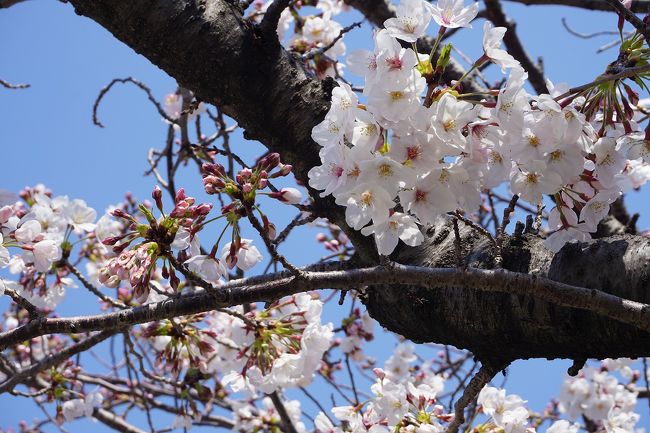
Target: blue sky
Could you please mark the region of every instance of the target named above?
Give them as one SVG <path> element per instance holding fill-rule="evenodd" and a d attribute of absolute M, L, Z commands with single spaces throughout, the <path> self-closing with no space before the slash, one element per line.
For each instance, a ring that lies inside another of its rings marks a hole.
<path fill-rule="evenodd" d="M 164 145 L 166 126 L 140 90 L 132 86 L 117 86 L 104 100 L 98 114 L 106 128 L 98 128 L 91 123 L 91 109 L 98 92 L 113 78 L 131 76 L 147 84 L 159 99 L 175 89 L 175 81 L 143 57 L 134 52 L 92 21 L 74 14 L 71 6 L 56 1 L 32 0 L 0 12 L 0 78 L 14 83 L 25 82 L 32 85 L 28 90 L 8 90 L 0 87 L 0 156 L 0 188 L 12 191 L 41 182 L 58 194 L 84 199 L 101 214 L 107 205 L 121 201 L 126 190 L 141 198 L 148 198 L 155 181 L 152 177 L 144 177 L 147 149 Z M 560 7 L 530 7 L 504 2 L 506 12 L 518 21 L 517 28 L 531 57 L 543 56 L 546 75 L 555 82 L 565 81 L 574 86 L 590 81 L 616 56 L 613 50 L 596 56 L 595 49 L 611 39 L 607 37 L 585 40 L 569 35 L 559 21 L 564 16 L 577 31 L 615 30 L 616 19 L 613 14 L 584 11 Z M 551 396 L 556 395 L 569 361 L 530 360 L 515 362 L 508 377 L 508 390 L 523 396 L 534 409 L 541 410 Z M 305 228 L 297 231 L 281 251 L 294 263 L 305 264 L 327 254 L 312 241 L 316 232 Z M 19 420 L 41 415 L 31 404 L 17 397 L 0 396 L 0 427 L 15 426 Z M 453 41 L 458 43 L 458 48 L 471 57 L 479 55 L 483 24 L 478 22 L 474 29 L 461 32 Z M 647 192 L 631 193 L 627 202 L 631 212 L 641 212 L 640 227 L 650 226 Z M 62 306 L 60 314 L 74 314 L 89 308 L 89 299 L 81 289 L 72 291 Z M 177 185 L 185 187 L 191 195 L 200 195 L 201 185 L 193 169 L 182 170 Z M 345 37 L 348 51 L 371 45 L 370 32 L 356 30 Z M 394 338 L 386 337 L 374 343 L 371 352 L 380 359 L 385 359 L 392 350 Z M 266 203 L 279 228 L 294 215 L 285 207 Z M 262 148 L 256 143 L 244 142 L 240 135 L 233 145 L 241 154 L 252 157 Z M 90 422 L 71 424 L 69 431 L 85 431 Z M 643 400 L 639 405 L 640 412 L 648 414 Z M 97 431 L 104 431 L 101 424 L 91 427 Z M 640 425 L 650 426 L 645 415 Z M 353 15 L 346 22 L 359 19 Z"/>

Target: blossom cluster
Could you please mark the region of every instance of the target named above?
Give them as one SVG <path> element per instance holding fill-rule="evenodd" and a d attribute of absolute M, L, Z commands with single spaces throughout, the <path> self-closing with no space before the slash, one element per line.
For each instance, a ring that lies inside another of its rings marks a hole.
<path fill-rule="evenodd" d="M 333 327 L 331 323 L 325 325 L 321 324 L 322 302 L 308 294 L 299 294 L 277 301 L 266 310 L 249 312 L 244 315 L 245 319 L 232 318 L 228 326 L 217 333 L 218 339 L 226 337 L 237 349 L 236 357 L 232 358 L 233 353 L 226 350 L 225 356 L 217 355 L 208 365 L 208 369 L 217 367 L 220 372 L 232 371 L 223 378 L 224 384 L 229 384 L 234 391 L 246 390 L 250 392 L 260 391 L 268 394 L 284 387 L 304 386 L 310 383 L 314 374 L 320 366 L 323 355 L 330 347 L 333 336 Z"/>
<path fill-rule="evenodd" d="M 25 188 L 20 194 L 22 201 L 0 207 L 0 268 L 8 268 L 10 273 L 19 276 L 17 281 L 0 279 L 0 293 L 6 288 L 10 288 L 39 308 L 52 310 L 63 299 L 67 287 L 74 287 L 74 282 L 68 277 L 65 269 L 53 269 L 52 265 L 61 260 L 64 253 L 62 246 L 69 252 L 71 235 L 81 236 L 93 231 L 95 227 L 96 212 L 81 199 L 70 199 L 66 196 L 54 196 L 42 184 L 32 188 Z M 47 281 L 49 275 L 52 279 Z"/>
<path fill-rule="evenodd" d="M 483 412 L 490 417 L 490 422 L 500 430 L 502 429 L 505 433 L 523 433 L 527 431 L 529 412 L 524 405 L 526 402 L 517 395 L 507 395 L 505 390 L 489 386 L 485 386 L 478 395 L 477 402 L 481 407 Z M 534 433 L 534 428 L 529 430 Z"/>
<path fill-rule="evenodd" d="M 251 395 L 262 392 L 267 394 L 286 387 L 306 386 L 320 367 L 323 355 L 331 346 L 333 339 L 333 324 L 321 324 L 322 301 L 304 293 L 280 299 L 265 309 L 259 310 L 250 305 L 246 313 L 242 307 L 212 312 L 205 316 L 190 317 L 173 325 L 169 321 L 155 322 L 145 326 L 141 336 L 149 340 L 157 353 L 161 368 L 169 367 L 171 371 L 177 372 L 182 369 L 195 368 L 210 377 L 220 375 L 224 386 L 228 385 L 235 392 L 244 391 Z"/>
<path fill-rule="evenodd" d="M 582 369 L 577 377 L 568 379 L 563 383 L 559 400 L 559 410 L 572 420 L 578 420 L 583 416 L 609 433 L 634 431 L 634 427 L 639 418 L 638 414 L 634 413 L 638 392 L 620 382 L 611 372 L 618 370 L 624 376 L 628 376 L 628 380 L 634 380 L 634 374 L 628 366 L 633 362 L 629 359 L 605 360 L 601 368 L 587 367 Z"/>
<path fill-rule="evenodd" d="M 545 244 L 556 252 L 569 240 L 587 240 L 608 212 L 610 205 L 627 189 L 639 187 L 650 178 L 648 141 L 636 120 L 641 115 L 632 107 L 639 101 L 635 92 L 622 82 L 609 83 L 583 95 L 571 94 L 566 86 L 547 83 L 550 93 L 532 96 L 525 89 L 527 74 L 515 59 L 499 47 L 507 29 L 484 24 L 483 54 L 473 65 L 473 69 L 489 61 L 511 71 L 503 88 L 488 91 L 480 102 L 462 93 L 462 80 L 450 87 L 436 83 L 449 58 L 442 55 L 434 68 L 429 57 L 403 47 L 399 40 L 411 43 L 424 35 L 432 17 L 441 25 L 439 36 L 449 27 L 467 27 L 476 14 L 475 6 L 463 7 L 462 0 L 441 1 L 435 7 L 423 0 L 404 0 L 397 9 L 397 17 L 386 21 L 385 28 L 375 33 L 375 50 L 355 52 L 348 57 L 349 68 L 364 77 L 363 104 L 350 86 L 342 82 L 333 90 L 330 109 L 322 122 L 313 128 L 312 137 L 322 148 L 320 152 L 321 165 L 310 169 L 308 182 L 324 196 L 332 194 L 338 204 L 345 206 L 347 225 L 367 235 L 373 234 L 381 254 L 390 255 L 400 240 L 411 247 L 423 241 L 418 225 L 432 224 L 440 217 L 457 210 L 474 213 L 481 204 L 481 193 L 508 182 L 513 193 L 537 206 L 546 194 L 556 201 L 549 218 L 549 229 L 554 232 Z M 626 55 L 641 56 L 642 38 L 635 36 L 625 45 Z"/>
<path fill-rule="evenodd" d="M 335 426 L 332 419 L 322 412 L 314 419 L 318 433 L 386 433 L 394 431 L 420 433 L 437 433 L 443 431 L 443 424 L 454 418 L 437 402 L 437 397 L 444 389 L 444 378 L 432 372 L 431 366 L 426 362 L 417 369 L 411 369 L 410 366 L 416 359 L 413 346 L 408 344 L 399 344 L 393 354 L 385 364 L 384 369 L 376 368 L 372 371 L 377 379 L 371 387 L 372 399 L 358 405 L 333 407 L 332 414 L 342 425 Z"/>

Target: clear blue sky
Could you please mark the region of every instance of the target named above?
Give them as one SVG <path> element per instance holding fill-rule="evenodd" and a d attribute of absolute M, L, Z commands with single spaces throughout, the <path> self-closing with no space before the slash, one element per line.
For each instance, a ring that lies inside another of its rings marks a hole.
<path fill-rule="evenodd" d="M 148 198 L 155 179 L 142 176 L 147 167 L 146 152 L 151 147 L 163 147 L 167 128 L 141 91 L 131 86 L 117 86 L 105 99 L 99 111 L 100 117 L 106 128 L 100 129 L 91 123 L 91 108 L 99 90 L 114 78 L 131 76 L 148 84 L 159 99 L 176 88 L 174 80 L 93 22 L 74 14 L 71 6 L 57 1 L 32 0 L 0 12 L 0 78 L 13 83 L 26 82 L 33 86 L 26 90 L 7 90 L 0 87 L 0 162 L 0 188 L 13 191 L 41 182 L 58 194 L 84 199 L 101 214 L 107 205 L 120 201 L 127 190 L 142 198 Z M 519 23 L 517 28 L 530 55 L 543 57 L 546 74 L 555 82 L 565 81 L 574 86 L 590 81 L 616 56 L 613 50 L 596 56 L 595 51 L 598 46 L 609 41 L 608 37 L 585 40 L 568 35 L 559 21 L 564 16 L 579 31 L 615 30 L 616 19 L 613 14 L 583 11 L 560 7 L 526 7 L 504 1 L 505 10 Z M 518 361 L 509 371 L 508 390 L 522 395 L 534 409 L 541 410 L 550 397 L 558 394 L 563 373 L 570 364 L 566 361 Z M 300 229 L 282 250 L 294 263 L 305 264 L 321 257 L 325 252 L 313 243 L 314 230 Z M 0 427 L 17 426 L 18 420 L 42 415 L 31 404 L 17 397 L 0 396 Z M 482 24 L 478 23 L 473 30 L 464 31 L 454 40 L 466 55 L 479 55 Z M 80 290 L 72 290 L 60 310 L 61 314 L 73 314 L 88 308 L 89 298 Z M 641 213 L 640 227 L 650 226 L 646 192 L 631 194 L 628 200 L 630 211 Z M 357 30 L 345 38 L 349 51 L 357 47 L 371 47 L 370 32 Z M 189 193 L 199 195 L 201 185 L 193 170 L 186 169 L 176 183 L 186 187 Z M 394 339 L 386 336 L 373 344 L 372 353 L 382 360 L 392 351 Z M 234 146 L 243 154 L 253 156 L 261 146 L 238 139 Z M 103 426 L 85 421 L 69 425 L 69 431 L 86 431 L 90 426 L 97 432 L 105 431 Z M 283 208 L 274 210 L 279 228 L 293 215 Z M 646 403 L 639 403 L 640 412 L 645 414 L 640 426 L 649 427 Z M 0 301 L 0 309 L 7 305 L 5 301 Z M 354 16 L 345 20 L 352 21 L 359 17 Z"/>

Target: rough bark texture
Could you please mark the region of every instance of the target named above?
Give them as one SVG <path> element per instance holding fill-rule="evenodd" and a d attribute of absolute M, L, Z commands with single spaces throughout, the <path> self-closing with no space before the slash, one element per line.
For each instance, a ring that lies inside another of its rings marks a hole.
<path fill-rule="evenodd" d="M 248 138 L 259 140 L 271 150 L 281 153 L 285 161 L 294 165 L 297 178 L 306 184 L 308 169 L 319 163 L 317 146 L 310 138 L 312 127 L 321 121 L 327 110 L 333 81 L 320 82 L 307 75 L 298 61 L 282 48 L 276 38 L 261 34 L 257 28 L 243 20 L 237 5 L 221 0 L 70 0 L 77 12 L 98 22 L 119 39 L 160 67 L 203 100 L 215 104 L 244 128 Z M 464 289 L 421 289 L 394 285 L 369 292 L 367 302 L 370 312 L 383 325 L 416 341 L 433 341 L 470 349 L 482 358 L 505 359 L 537 357 L 594 358 L 650 355 L 650 335 L 593 313 L 558 307 L 528 296 L 510 296 Z M 647 289 L 650 246 L 644 237 L 616 236 L 577 246 L 568 246 L 555 257 L 543 248 L 538 238 L 529 235 L 506 243 L 503 266 L 509 270 L 545 276 L 560 281 L 613 293 L 619 296 L 650 303 L 650 293 Z M 399 263 L 455 267 L 453 233 L 448 227 L 440 226 L 431 235 L 429 244 L 397 254 Z M 376 255 L 369 239 L 345 227 L 343 213 L 331 200 L 314 195 L 316 213 L 342 226 L 351 238 L 362 261 L 371 262 Z M 492 267 L 491 246 L 477 234 L 464 228 L 462 245 L 469 266 Z M 359 8 L 371 2 L 348 0 Z M 392 12 L 387 8 L 377 10 L 373 16 Z"/>
<path fill-rule="evenodd" d="M 573 358 L 637 357 L 650 355 L 650 334 L 637 329 L 586 311 L 557 306 L 530 296 L 515 296 L 453 288 L 431 289 L 402 286 L 384 287 L 368 291 L 367 305 L 374 318 L 388 328 L 418 342 L 432 341 L 469 349 L 480 358 L 500 361 L 538 357 L 553 358 Z M 564 283 L 600 290 L 625 298 L 645 303 L 650 302 L 648 283 L 650 279 L 650 239 L 631 235 L 620 235 L 581 244 L 569 244 L 555 255 L 543 247 L 541 239 L 533 234 L 511 239 L 504 245 L 503 266 L 507 270 L 545 277 Z M 450 224 L 442 224 L 430 231 L 429 244 L 402 250 L 396 258 L 397 262 L 433 267 L 456 267 L 453 231 Z M 493 246 L 487 239 L 466 226 L 460 233 L 467 266 L 479 268 L 493 268 Z"/>

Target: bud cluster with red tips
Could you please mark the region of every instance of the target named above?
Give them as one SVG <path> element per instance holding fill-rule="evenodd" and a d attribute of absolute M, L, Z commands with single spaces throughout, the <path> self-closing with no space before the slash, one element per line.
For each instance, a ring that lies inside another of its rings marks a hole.
<path fill-rule="evenodd" d="M 99 273 L 99 281 L 109 287 L 118 287 L 124 279 L 129 282 L 134 291 L 134 296 L 139 302 L 143 302 L 148 298 L 150 281 L 156 269 L 156 263 L 159 258 L 163 258 L 162 276 L 168 278 L 173 289 L 177 289 L 180 283 L 180 279 L 176 275 L 172 266 L 165 263 L 173 248 L 183 250 L 189 246 L 189 240 L 203 228 L 206 218 L 213 206 L 207 203 L 196 204 L 195 198 L 187 196 L 183 188 L 179 189 L 174 200 L 174 207 L 168 216 L 164 211 L 161 189 L 157 185 L 152 192 L 152 198 L 161 215 L 158 219 L 155 218 L 150 207 L 142 203 L 137 208 L 146 221 L 145 225 L 136 216 L 124 209 L 115 209 L 110 213 L 113 217 L 123 220 L 127 226 L 126 232 L 115 236 L 106 237 L 101 241 L 119 255 L 109 260 Z M 143 240 L 129 250 L 126 249 L 137 239 Z M 179 234 L 183 234 L 187 241 L 179 240 Z"/>
<path fill-rule="evenodd" d="M 234 179 L 230 178 L 221 164 L 215 163 L 204 163 L 201 169 L 205 193 L 211 194 L 225 193 L 234 199 L 247 203 L 254 203 L 257 190 L 263 190 L 267 188 L 269 179 L 287 176 L 292 170 L 292 165 L 282 164 L 278 153 L 271 153 L 260 159 L 254 168 L 243 168 L 236 174 Z M 300 194 L 297 190 L 288 187 L 284 193 L 280 191 L 268 194 L 273 198 L 289 203 L 296 203 L 296 196 Z"/>

